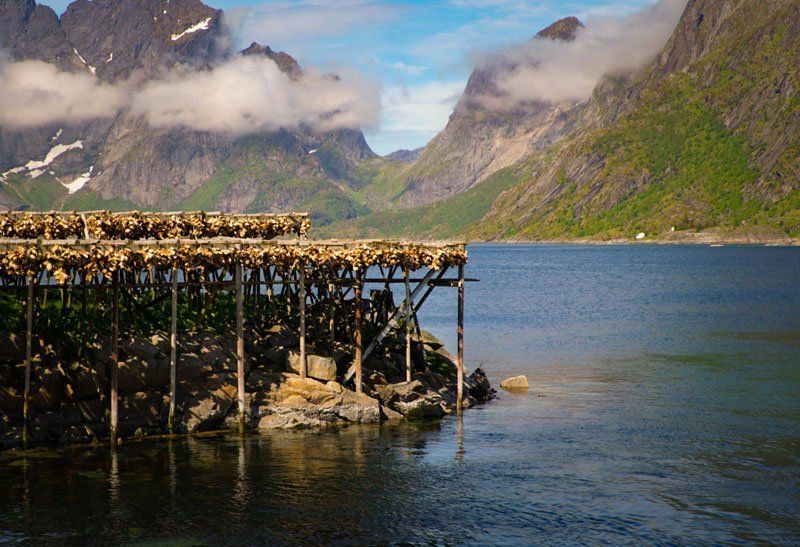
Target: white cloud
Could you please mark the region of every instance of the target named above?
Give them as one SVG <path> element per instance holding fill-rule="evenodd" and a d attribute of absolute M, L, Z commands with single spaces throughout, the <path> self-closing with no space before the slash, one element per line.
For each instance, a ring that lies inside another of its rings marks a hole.
<path fill-rule="evenodd" d="M 567 42 L 537 39 L 487 55 L 480 62 L 485 66 L 505 65 L 510 68 L 499 74 L 496 81 L 500 96 L 482 97 L 487 107 L 506 109 L 523 102 L 538 100 L 557 102 L 565 100 L 582 100 L 588 98 L 602 75 L 623 72 L 638 68 L 653 58 L 664 45 L 672 32 L 688 0 L 661 0 L 655 4 L 622 17 L 595 16 L 586 21 L 586 28 L 579 31 L 574 41 Z"/>
<path fill-rule="evenodd" d="M 176 68 L 157 79 L 138 84 L 125 82 L 114 85 L 104 84 L 91 74 L 63 72 L 53 65 L 38 61 L 13 62 L 0 57 L 0 124 L 11 127 L 32 127 L 61 122 L 69 123 L 110 116 L 126 110 L 144 117 L 153 127 L 186 127 L 197 130 L 241 134 L 305 125 L 320 130 L 377 126 L 380 112 L 379 85 L 344 69 L 339 78 L 308 68 L 295 81 L 282 72 L 273 61 L 265 57 L 239 57 L 208 70 L 198 71 L 187 68 Z"/>
<path fill-rule="evenodd" d="M 266 58 L 240 57 L 207 71 L 172 72 L 163 78 L 147 82 L 135 95 L 132 105 L 132 113 L 146 117 L 151 126 L 160 127 L 182 126 L 198 130 L 241 134 L 307 125 L 322 130 L 377 125 L 380 111 L 378 86 L 353 74 L 344 74 L 340 79 L 308 68 L 296 82 L 281 72 L 275 63 Z"/>
<path fill-rule="evenodd" d="M 13 62 L 0 52 L 0 124 L 10 127 L 25 127 L 38 126 L 61 122 L 81 122 L 96 118 L 112 116 L 126 103 L 127 89 L 123 86 L 113 86 L 101 83 L 98 79 L 88 72 L 73 73 L 60 71 L 56 66 L 40 61 L 29 61 Z"/>
<path fill-rule="evenodd" d="M 383 113 L 382 128 L 388 131 L 402 131 L 437 132 L 445 126 L 449 116 L 465 85 L 464 81 L 454 81 L 450 82 L 431 82 L 414 86 L 404 87 L 396 86 L 384 88 L 382 93 Z"/>

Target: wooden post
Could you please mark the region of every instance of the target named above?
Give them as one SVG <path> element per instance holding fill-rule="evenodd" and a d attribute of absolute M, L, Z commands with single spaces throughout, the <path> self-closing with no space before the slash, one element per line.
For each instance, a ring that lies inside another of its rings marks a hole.
<path fill-rule="evenodd" d="M 244 327 L 243 310 L 242 275 L 242 265 L 237 263 L 234 274 L 235 280 L 236 306 L 236 325 L 237 347 L 237 384 L 240 434 L 244 435 L 245 429 L 245 369 L 244 340 L 243 331 Z"/>
<path fill-rule="evenodd" d="M 408 263 L 406 262 L 403 269 L 404 273 L 405 289 L 405 303 L 406 307 L 405 312 L 405 332 L 406 354 L 406 381 L 411 382 L 412 367 L 411 356 L 411 327 L 412 309 L 410 284 Z"/>
<path fill-rule="evenodd" d="M 34 276 L 28 278 L 26 313 L 27 322 L 26 341 L 25 375 L 24 382 L 23 407 L 23 429 L 22 434 L 23 448 L 27 449 L 28 434 L 29 408 L 31 377 L 32 351 L 33 318 L 34 280 Z"/>
<path fill-rule="evenodd" d="M 335 345 L 335 288 L 333 284 L 329 282 L 328 287 L 328 296 L 329 300 L 328 304 L 329 318 L 329 324 L 330 344 L 332 350 Z"/>
<path fill-rule="evenodd" d="M 110 438 L 113 447 L 117 444 L 118 423 L 118 392 L 119 370 L 119 306 L 118 302 L 119 298 L 119 272 L 114 271 L 112 281 L 112 325 L 111 374 L 110 399 Z"/>
<path fill-rule="evenodd" d="M 462 413 L 464 357 L 464 264 L 458 266 L 458 300 L 457 353 L 457 410 L 458 414 Z"/>
<path fill-rule="evenodd" d="M 355 327 L 354 334 L 355 356 L 354 362 L 355 374 L 355 385 L 357 394 L 362 392 L 362 300 L 362 293 L 363 289 L 362 274 L 360 270 L 356 273 L 355 298 Z"/>
<path fill-rule="evenodd" d="M 170 356 L 170 401 L 168 423 L 168 428 L 170 433 L 174 433 L 176 404 L 177 364 L 177 322 L 178 300 L 178 268 L 174 266 L 172 270 L 171 319 Z"/>
<path fill-rule="evenodd" d="M 300 326 L 300 338 L 299 342 L 300 350 L 300 374 L 302 378 L 307 378 L 306 336 L 306 296 L 305 273 L 305 266 L 301 263 L 299 273 L 299 304 Z"/>

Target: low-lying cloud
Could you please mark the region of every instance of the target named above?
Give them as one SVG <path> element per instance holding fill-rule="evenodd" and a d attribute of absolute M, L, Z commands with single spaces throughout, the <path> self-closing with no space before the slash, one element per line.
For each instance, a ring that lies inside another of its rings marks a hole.
<path fill-rule="evenodd" d="M 480 68 L 503 66 L 507 68 L 494 71 L 497 94 L 477 97 L 485 106 L 495 109 L 510 109 L 525 102 L 540 101 L 549 102 L 580 101 L 588 98 L 603 75 L 627 72 L 640 67 L 652 59 L 664 46 L 675 27 L 688 0 L 660 0 L 639 11 L 622 17 L 598 16 L 587 19 L 585 28 L 578 30 L 575 41 L 567 42 L 539 38 L 482 56 L 476 64 Z"/>
<path fill-rule="evenodd" d="M 126 104 L 128 95 L 127 90 L 119 86 L 105 85 L 89 73 L 74 73 L 61 71 L 54 65 L 34 60 L 13 62 L 0 51 L 0 125 L 11 127 L 25 127 L 40 126 L 63 121 L 82 122 L 96 118 L 113 116 Z"/>
<path fill-rule="evenodd" d="M 0 61 L 0 125 L 15 128 L 35 127 L 57 123 L 81 122 L 96 118 L 111 117 L 122 111 L 144 117 L 151 126 L 162 128 L 178 127 L 237 135 L 305 126 L 320 130 L 377 126 L 380 112 L 380 99 L 378 85 L 346 70 L 340 77 L 308 69 L 294 79 L 283 73 L 273 61 L 265 57 L 237 57 L 209 70 L 198 71 L 187 68 L 177 68 L 165 73 L 159 78 L 142 82 L 131 80 L 113 85 L 101 83 L 93 74 L 64 72 L 53 65 L 39 61 Z"/>
<path fill-rule="evenodd" d="M 378 87 L 353 74 L 346 74 L 346 80 L 313 70 L 306 70 L 295 81 L 283 73 L 273 61 L 263 58 L 241 57 L 228 62 L 211 71 L 172 73 L 162 79 L 149 81 L 135 93 L 131 106 L 132 112 L 145 117 L 151 126 L 160 127 L 181 126 L 199 130 L 240 134 L 294 127 L 304 125 L 323 130 L 377 125 L 380 108 Z"/>

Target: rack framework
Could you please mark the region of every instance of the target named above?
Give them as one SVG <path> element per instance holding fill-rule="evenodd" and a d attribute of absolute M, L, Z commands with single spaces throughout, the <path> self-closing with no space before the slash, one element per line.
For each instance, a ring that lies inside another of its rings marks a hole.
<path fill-rule="evenodd" d="M 355 391 L 362 392 L 362 363 L 393 330 L 405 329 L 407 381 L 411 379 L 411 332 L 413 323 L 420 334 L 416 314 L 436 286 L 458 288 L 457 365 L 458 412 L 463 398 L 463 353 L 464 285 L 467 257 L 464 242 L 419 242 L 396 240 L 309 240 L 304 237 L 309 225 L 308 216 L 299 212 L 285 215 L 228 215 L 220 213 L 112 213 L 103 211 L 84 213 L 0 213 L 0 290 L 15 291 L 26 300 L 25 385 L 23 395 L 23 444 L 27 439 L 36 300 L 56 290 L 64 304 L 73 292 L 101 291 L 111 294 L 112 309 L 109 405 L 109 434 L 115 444 L 118 432 L 118 374 L 121 295 L 129 301 L 141 302 L 147 294 L 152 302 L 160 302 L 168 295 L 171 301 L 170 344 L 169 430 L 175 428 L 178 296 L 183 291 L 233 291 L 235 298 L 239 428 L 245 429 L 245 371 L 244 314 L 258 314 L 279 290 L 297 303 L 301 376 L 307 375 L 306 336 L 307 305 L 327 301 L 330 336 L 334 337 L 337 306 L 352 294 L 354 359 L 342 381 L 354 383 Z M 365 311 L 363 292 L 366 285 L 378 285 L 389 291 L 393 284 L 404 285 L 404 300 L 386 314 L 379 334 L 364 348 L 362 327 Z M 445 277 L 450 268 L 457 269 L 457 277 Z M 231 237 L 230 233 L 241 233 L 248 237 Z M 282 236 L 298 236 L 290 239 L 273 239 Z"/>

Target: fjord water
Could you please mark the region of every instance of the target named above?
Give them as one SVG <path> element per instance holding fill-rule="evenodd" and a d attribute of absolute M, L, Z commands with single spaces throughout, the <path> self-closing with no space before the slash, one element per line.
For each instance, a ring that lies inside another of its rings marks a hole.
<path fill-rule="evenodd" d="M 466 412 L 463 418 L 396 426 L 354 427 L 332 432 L 273 433 L 249 438 L 199 437 L 184 440 L 129 443 L 114 453 L 108 448 L 73 448 L 28 455 L 0 454 L 0 541 L 67 542 L 173 542 L 191 544 L 378 542 L 509 544 L 538 543 L 797 543 L 800 539 L 800 248 L 724 247 L 473 245 L 467 275 L 482 280 L 466 287 L 466 365 L 483 365 L 495 385 L 504 377 L 524 372 L 532 384 L 528 393 L 501 393 L 495 402 Z M 455 340 L 455 293 L 439 288 L 425 306 L 422 323 L 452 348 Z"/>

